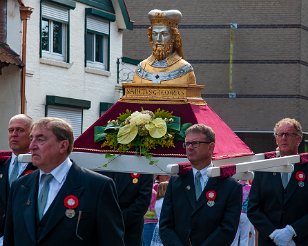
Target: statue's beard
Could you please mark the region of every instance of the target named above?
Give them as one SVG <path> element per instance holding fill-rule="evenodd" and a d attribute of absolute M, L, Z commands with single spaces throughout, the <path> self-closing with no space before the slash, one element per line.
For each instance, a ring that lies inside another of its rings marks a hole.
<path fill-rule="evenodd" d="M 171 42 L 166 43 L 159 46 L 158 46 L 156 42 L 152 42 L 152 49 L 153 53 L 152 53 L 157 60 L 162 60 L 167 58 L 171 53 L 173 49 L 173 43 Z"/>

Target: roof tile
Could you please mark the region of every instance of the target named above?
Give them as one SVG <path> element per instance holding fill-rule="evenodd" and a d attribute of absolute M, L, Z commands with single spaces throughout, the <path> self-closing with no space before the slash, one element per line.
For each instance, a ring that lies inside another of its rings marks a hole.
<path fill-rule="evenodd" d="M 16 65 L 20 67 L 21 67 L 24 65 L 21 60 L 19 55 L 9 47 L 9 45 L 5 43 L 0 43 L 0 63 L 4 63 Z"/>

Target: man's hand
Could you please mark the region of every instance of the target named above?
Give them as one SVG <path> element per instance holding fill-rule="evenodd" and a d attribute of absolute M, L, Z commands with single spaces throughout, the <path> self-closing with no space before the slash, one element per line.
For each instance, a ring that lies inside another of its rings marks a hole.
<path fill-rule="evenodd" d="M 273 241 L 275 237 L 279 231 L 279 229 L 277 229 L 273 231 L 269 236 Z"/>
<path fill-rule="evenodd" d="M 289 246 L 296 246 L 295 242 L 292 240 L 286 245 Z"/>
<path fill-rule="evenodd" d="M 296 234 L 292 226 L 288 225 L 285 228 L 281 229 L 276 229 L 270 236 L 270 238 L 274 241 L 277 246 L 288 246 L 295 245 L 294 241 L 292 239 Z"/>

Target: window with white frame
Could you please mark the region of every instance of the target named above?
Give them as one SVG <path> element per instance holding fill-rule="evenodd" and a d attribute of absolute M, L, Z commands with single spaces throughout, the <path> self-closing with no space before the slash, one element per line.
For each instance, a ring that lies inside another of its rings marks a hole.
<path fill-rule="evenodd" d="M 96 18 L 92 16 L 87 16 L 86 23 L 86 66 L 88 67 L 100 69 L 105 70 L 109 70 L 109 57 L 108 53 L 109 49 L 109 25 L 110 25 L 109 21 L 100 18 Z"/>
<path fill-rule="evenodd" d="M 68 33 L 69 13 L 69 9 L 54 4 L 43 2 L 42 5 L 41 31 L 41 45 L 42 57 L 63 61 L 67 61 L 67 41 Z"/>

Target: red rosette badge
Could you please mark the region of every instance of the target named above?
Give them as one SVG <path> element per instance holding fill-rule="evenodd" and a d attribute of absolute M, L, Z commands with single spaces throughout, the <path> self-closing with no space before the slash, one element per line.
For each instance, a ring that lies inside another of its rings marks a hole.
<path fill-rule="evenodd" d="M 304 187 L 304 182 L 306 178 L 306 177 L 305 173 L 301 171 L 297 171 L 295 175 L 295 177 L 298 182 L 299 187 Z"/>
<path fill-rule="evenodd" d="M 140 175 L 140 173 L 130 173 L 131 176 L 133 180 L 131 181 L 135 184 L 137 184 L 139 180 L 138 179 Z"/>
<path fill-rule="evenodd" d="M 65 211 L 65 215 L 69 218 L 73 218 L 75 215 L 76 214 L 74 209 L 78 206 L 79 202 L 78 198 L 76 196 L 72 195 L 69 195 L 65 197 L 64 202 L 64 206 L 68 209 Z"/>
<path fill-rule="evenodd" d="M 206 192 L 206 199 L 208 200 L 207 203 L 208 206 L 211 207 L 215 205 L 216 195 L 216 191 L 212 190 L 210 190 Z"/>

